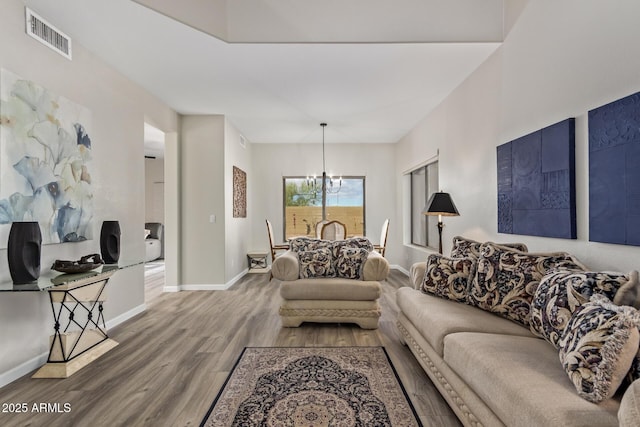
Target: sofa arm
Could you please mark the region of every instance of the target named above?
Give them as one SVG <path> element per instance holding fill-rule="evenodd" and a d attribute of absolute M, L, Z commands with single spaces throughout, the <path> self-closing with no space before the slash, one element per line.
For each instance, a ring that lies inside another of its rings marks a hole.
<path fill-rule="evenodd" d="M 363 280 L 368 281 L 381 281 L 386 279 L 389 275 L 390 267 L 387 259 L 381 256 L 380 253 L 371 251 L 365 263 L 363 269 Z"/>
<path fill-rule="evenodd" d="M 276 257 L 272 264 L 272 276 L 278 280 L 289 281 L 297 280 L 299 277 L 299 265 L 297 255 L 293 251 L 289 250 Z"/>
<path fill-rule="evenodd" d="M 409 276 L 411 281 L 412 286 L 416 289 L 421 289 L 422 284 L 426 270 L 427 262 L 418 262 L 411 265 L 410 272 Z"/>
<path fill-rule="evenodd" d="M 619 426 L 626 427 L 637 426 L 640 418 L 640 379 L 634 381 L 627 389 L 624 394 L 621 401 L 618 413 Z"/>

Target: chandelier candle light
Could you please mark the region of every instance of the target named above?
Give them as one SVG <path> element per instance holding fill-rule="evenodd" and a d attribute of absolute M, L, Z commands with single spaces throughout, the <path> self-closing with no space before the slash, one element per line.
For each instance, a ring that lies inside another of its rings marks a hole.
<path fill-rule="evenodd" d="M 328 123 L 321 123 L 322 131 L 322 151 L 323 167 L 321 184 L 322 204 L 322 220 L 326 221 L 326 199 L 327 193 L 332 194 L 336 194 L 341 190 L 342 182 L 342 177 L 339 178 L 336 186 L 334 188 L 334 182 L 333 177 L 327 176 L 325 158 L 325 128 Z M 307 184 L 311 187 L 311 192 L 317 193 L 317 187 L 318 187 L 316 174 L 312 178 L 306 177 Z"/>

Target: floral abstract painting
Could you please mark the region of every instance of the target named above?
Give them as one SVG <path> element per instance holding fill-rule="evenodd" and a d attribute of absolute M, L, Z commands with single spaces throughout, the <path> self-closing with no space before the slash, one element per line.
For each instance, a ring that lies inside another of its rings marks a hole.
<path fill-rule="evenodd" d="M 90 121 L 91 117 L 89 110 L 63 97 L 55 95 L 36 83 L 24 79 L 2 68 L 0 72 L 0 247 L 6 247 L 11 222 L 22 221 L 36 221 L 40 223 L 43 243 L 56 243 L 81 241 L 93 238 L 93 194 L 89 164 L 91 159 Z"/>

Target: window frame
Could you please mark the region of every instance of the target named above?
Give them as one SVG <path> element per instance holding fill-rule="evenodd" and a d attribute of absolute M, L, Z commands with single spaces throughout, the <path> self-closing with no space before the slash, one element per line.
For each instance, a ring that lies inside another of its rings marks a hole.
<path fill-rule="evenodd" d="M 308 178 L 307 176 L 289 175 L 287 176 L 282 176 L 282 223 L 283 237 L 284 241 L 287 241 L 287 231 L 286 222 L 287 217 L 286 192 L 287 180 L 297 179 L 304 180 Z M 341 175 L 342 180 L 354 179 L 361 180 L 362 184 L 362 236 L 366 236 L 366 175 Z M 348 232 L 349 230 L 349 225 L 346 224 Z M 322 179 L 321 177 L 317 177 L 318 181 Z M 321 203 L 318 208 L 322 209 Z M 340 178 L 332 178 L 335 180 Z"/>
<path fill-rule="evenodd" d="M 437 217 L 428 216 L 423 214 L 422 212 L 418 213 L 417 209 L 422 210 L 433 193 L 438 191 L 439 185 L 439 162 L 437 157 L 409 170 L 407 174 L 409 177 L 409 191 L 410 205 L 409 209 L 410 213 L 409 218 L 409 243 L 414 246 L 421 248 L 426 248 L 433 249 L 436 247 L 429 243 L 434 234 L 433 231 L 437 229 Z M 414 173 L 424 169 L 424 186 L 425 192 L 423 201 L 420 206 L 415 206 L 414 183 Z M 415 213 L 424 218 L 425 243 L 414 240 Z M 437 181 L 435 184 L 429 180 L 430 172 L 435 174 Z M 428 170 L 433 167 L 436 168 L 435 172 Z"/>

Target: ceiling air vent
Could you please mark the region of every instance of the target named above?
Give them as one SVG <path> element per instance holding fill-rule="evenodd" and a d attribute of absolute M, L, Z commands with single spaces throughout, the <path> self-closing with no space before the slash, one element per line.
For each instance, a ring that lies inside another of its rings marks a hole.
<path fill-rule="evenodd" d="M 28 8 L 26 8 L 26 30 L 27 34 L 59 53 L 71 61 L 72 58 L 72 42 L 69 37 L 50 24 Z"/>

